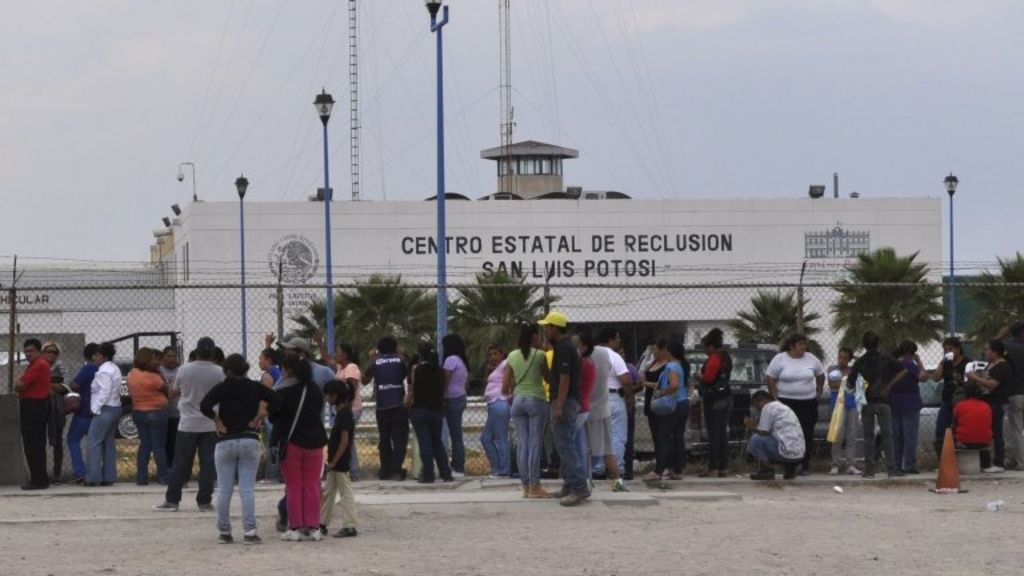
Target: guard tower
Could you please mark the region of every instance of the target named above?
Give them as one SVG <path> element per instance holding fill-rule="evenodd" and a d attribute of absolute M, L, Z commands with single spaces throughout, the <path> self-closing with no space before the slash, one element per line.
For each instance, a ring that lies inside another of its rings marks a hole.
<path fill-rule="evenodd" d="M 514 198 L 533 199 L 545 194 L 564 191 L 563 176 L 563 160 L 578 158 L 579 151 L 550 144 L 530 140 L 503 147 L 488 149 L 481 152 L 481 158 L 496 161 L 498 174 L 497 193 L 501 195 L 507 194 Z"/>

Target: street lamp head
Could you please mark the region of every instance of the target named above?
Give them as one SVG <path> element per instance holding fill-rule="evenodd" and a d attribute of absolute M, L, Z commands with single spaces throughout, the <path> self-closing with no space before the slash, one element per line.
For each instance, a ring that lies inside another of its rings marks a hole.
<path fill-rule="evenodd" d="M 181 182 L 184 180 L 185 176 L 183 172 L 179 170 L 176 176 L 177 181 Z"/>
<path fill-rule="evenodd" d="M 438 0 L 425 0 L 426 6 L 432 18 L 436 18 L 437 15 L 441 7 L 441 2 Z"/>
<path fill-rule="evenodd" d="M 237 191 L 240 200 L 244 199 L 247 189 L 249 182 L 244 176 L 245 175 L 240 175 L 240 177 L 236 179 L 235 184 Z"/>
<path fill-rule="evenodd" d="M 951 173 L 944 179 L 945 186 L 948 193 L 951 197 L 955 194 L 959 181 L 957 177 Z"/>
<path fill-rule="evenodd" d="M 165 227 L 169 228 L 173 225 L 170 219 L 166 217 L 162 217 L 162 221 Z"/>
<path fill-rule="evenodd" d="M 171 207 L 172 211 L 176 217 L 181 215 L 181 210 L 179 205 L 174 203 Z"/>
<path fill-rule="evenodd" d="M 316 96 L 314 103 L 318 114 L 324 125 L 326 125 L 330 117 L 333 106 L 335 102 L 332 96 L 322 89 L 322 93 Z"/>

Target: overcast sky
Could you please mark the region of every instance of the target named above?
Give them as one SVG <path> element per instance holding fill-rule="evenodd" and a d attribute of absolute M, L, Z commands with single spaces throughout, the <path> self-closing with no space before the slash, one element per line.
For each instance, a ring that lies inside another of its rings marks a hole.
<path fill-rule="evenodd" d="M 942 178 L 952 169 L 962 181 L 957 197 L 957 261 L 991 261 L 1021 248 L 1024 186 L 1024 2 L 1014 0 L 513 0 L 513 78 L 518 140 L 537 139 L 580 149 L 580 159 L 566 164 L 566 184 L 622 191 L 639 198 L 795 197 L 839 171 L 842 191 L 871 196 L 944 196 Z M 179 161 L 196 162 L 200 199 L 234 200 L 233 180 L 242 172 L 252 181 L 247 201 L 303 199 L 322 183 L 321 131 L 311 101 L 323 85 L 339 100 L 331 126 L 333 183 L 338 198 L 348 197 L 347 6 L 345 0 L 167 0 L 142 2 L 125 0 L 0 0 L 0 186 L 5 202 L 0 214 L 0 255 L 116 261 L 145 261 L 153 233 L 173 203 L 187 204 L 193 189 L 175 178 Z M 371 0 L 361 4 L 363 199 L 416 200 L 434 194 L 433 44 L 421 0 Z M 445 29 L 449 190 L 476 197 L 495 190 L 494 164 L 479 159 L 479 150 L 499 144 L 497 0 L 452 0 L 452 23 Z"/>

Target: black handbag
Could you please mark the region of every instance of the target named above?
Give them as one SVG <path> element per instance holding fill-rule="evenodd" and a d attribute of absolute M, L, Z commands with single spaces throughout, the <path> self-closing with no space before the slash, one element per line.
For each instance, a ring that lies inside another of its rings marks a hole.
<path fill-rule="evenodd" d="M 272 461 L 279 464 L 285 459 L 286 455 L 287 447 L 293 435 L 305 401 L 308 385 L 304 385 L 299 404 L 288 434 L 284 441 L 279 441 L 278 445 L 271 448 L 271 457 Z"/>

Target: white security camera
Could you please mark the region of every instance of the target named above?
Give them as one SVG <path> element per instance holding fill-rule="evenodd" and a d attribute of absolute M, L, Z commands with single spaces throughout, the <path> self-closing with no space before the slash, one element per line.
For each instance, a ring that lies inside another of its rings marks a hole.
<path fill-rule="evenodd" d="M 182 182 L 184 180 L 185 176 L 183 172 L 178 172 L 176 176 L 177 180 L 180 182 Z"/>

